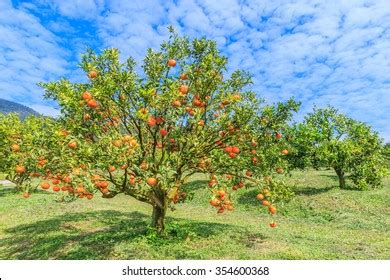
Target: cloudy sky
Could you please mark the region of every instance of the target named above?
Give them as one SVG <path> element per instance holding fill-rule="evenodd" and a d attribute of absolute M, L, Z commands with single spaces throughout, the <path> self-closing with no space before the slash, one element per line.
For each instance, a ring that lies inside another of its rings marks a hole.
<path fill-rule="evenodd" d="M 0 0 L 0 97 L 25 104 L 44 114 L 54 115 L 58 112 L 54 103 L 42 99 L 42 91 L 35 83 L 66 77 L 74 81 L 81 81 L 86 78 L 77 67 L 80 53 L 89 47 L 99 50 L 106 47 L 115 47 L 120 49 L 124 57 L 132 55 L 139 62 L 148 47 L 155 48 L 167 37 L 167 26 L 172 25 L 181 33 L 191 37 L 206 36 L 217 41 L 220 49 L 229 59 L 229 69 L 243 68 L 254 75 L 254 89 L 269 102 L 284 100 L 292 96 L 304 103 L 297 120 L 310 111 L 313 105 L 324 106 L 331 104 L 350 116 L 373 126 L 386 140 L 390 142 L 390 0 L 274 0 L 173 0 L 33 0 L 29 1 L 13 0 Z"/>

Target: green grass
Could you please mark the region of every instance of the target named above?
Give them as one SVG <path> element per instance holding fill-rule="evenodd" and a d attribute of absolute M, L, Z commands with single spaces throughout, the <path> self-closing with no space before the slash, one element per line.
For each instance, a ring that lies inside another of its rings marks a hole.
<path fill-rule="evenodd" d="M 331 171 L 311 172 L 296 172 L 287 180 L 296 185 L 296 197 L 290 202 L 280 206 L 276 219 L 279 225 L 276 229 L 269 228 L 270 217 L 255 199 L 256 190 L 239 190 L 236 194 L 236 211 L 222 214 L 218 214 L 208 203 L 209 192 L 205 186 L 205 178 L 197 175 L 186 187 L 189 192 L 195 192 L 194 200 L 178 206 L 177 210 L 168 214 L 167 225 L 168 236 L 162 239 L 147 232 L 151 211 L 149 206 L 126 196 L 119 196 L 110 200 L 98 198 L 91 201 L 81 200 L 70 203 L 54 202 L 57 195 L 40 191 L 35 193 L 28 199 L 23 199 L 20 194 L 15 194 L 11 187 L 0 187 L 0 259 L 390 259 L 390 181 L 386 180 L 384 189 L 365 191 L 340 190 L 337 186 L 337 180 Z"/>

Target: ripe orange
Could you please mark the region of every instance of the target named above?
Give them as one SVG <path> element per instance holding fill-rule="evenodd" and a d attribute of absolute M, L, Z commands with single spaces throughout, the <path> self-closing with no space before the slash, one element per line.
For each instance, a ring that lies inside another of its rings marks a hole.
<path fill-rule="evenodd" d="M 107 181 L 101 181 L 99 184 L 100 187 L 103 188 L 107 188 L 109 184 Z"/>
<path fill-rule="evenodd" d="M 232 148 L 232 152 L 237 154 L 238 152 L 239 154 L 240 150 L 238 147 L 234 146 Z"/>
<path fill-rule="evenodd" d="M 210 188 L 214 186 L 217 182 L 214 180 L 210 180 L 208 183 L 208 185 Z"/>
<path fill-rule="evenodd" d="M 225 204 L 225 208 L 229 211 L 233 211 L 234 210 L 234 206 L 230 204 L 226 205 Z"/>
<path fill-rule="evenodd" d="M 224 150 L 225 152 L 231 154 L 229 153 L 233 153 L 233 147 L 229 146 L 227 146 Z"/>
<path fill-rule="evenodd" d="M 247 170 L 245 174 L 246 176 L 251 177 L 252 177 L 253 174 L 252 173 L 250 170 Z"/>
<path fill-rule="evenodd" d="M 91 99 L 87 102 L 87 106 L 93 109 L 96 109 L 99 105 L 96 100 L 92 99 Z"/>
<path fill-rule="evenodd" d="M 257 153 L 256 150 L 251 150 L 251 154 L 254 155 L 258 154 Z"/>
<path fill-rule="evenodd" d="M 82 98 L 86 101 L 88 101 L 92 99 L 93 97 L 91 93 L 87 91 L 85 91 L 84 93 L 83 91 Z"/>
<path fill-rule="evenodd" d="M 52 180 L 52 184 L 57 185 L 61 182 L 57 179 L 55 178 L 53 179 Z"/>
<path fill-rule="evenodd" d="M 130 185 L 134 186 L 136 183 L 136 182 L 135 178 L 131 178 L 129 181 Z"/>
<path fill-rule="evenodd" d="M 107 188 L 102 188 L 101 191 L 104 195 L 105 194 L 109 193 L 109 189 Z"/>
<path fill-rule="evenodd" d="M 116 169 L 116 167 L 114 166 L 109 166 L 108 169 L 109 172 L 114 172 Z"/>
<path fill-rule="evenodd" d="M 261 201 L 262 200 L 264 199 L 264 195 L 260 193 L 258 195 L 257 193 L 256 199 Z"/>
<path fill-rule="evenodd" d="M 20 151 L 20 146 L 17 144 L 12 144 L 11 146 L 11 150 L 14 152 L 16 152 Z"/>
<path fill-rule="evenodd" d="M 69 148 L 73 149 L 77 148 L 77 144 L 78 145 L 76 141 L 72 140 L 74 141 L 69 142 L 68 145 Z"/>
<path fill-rule="evenodd" d="M 58 135 L 65 137 L 69 135 L 69 132 L 65 129 L 61 129 L 58 133 L 60 134 Z"/>
<path fill-rule="evenodd" d="M 241 98 L 240 94 L 234 94 L 232 97 L 233 100 L 235 101 L 239 101 Z"/>
<path fill-rule="evenodd" d="M 222 197 L 221 198 L 225 196 L 226 194 L 227 193 L 223 190 L 218 190 L 217 192 L 218 196 Z"/>
<path fill-rule="evenodd" d="M 181 106 L 181 102 L 178 100 L 176 100 L 172 102 L 172 106 L 175 107 L 180 107 Z"/>
<path fill-rule="evenodd" d="M 171 67 L 175 67 L 177 63 L 176 60 L 172 59 L 169 59 L 167 63 L 168 66 Z"/>
<path fill-rule="evenodd" d="M 68 183 L 69 184 L 72 180 L 73 179 L 69 176 L 65 176 L 62 180 L 66 183 Z"/>
<path fill-rule="evenodd" d="M 80 185 L 76 188 L 76 192 L 80 194 L 82 194 L 86 192 L 84 187 L 81 185 Z M 53 189 L 54 191 L 54 186 Z"/>
<path fill-rule="evenodd" d="M 180 79 L 183 80 L 187 80 L 188 78 L 187 74 L 186 73 L 182 73 L 180 76 Z"/>
<path fill-rule="evenodd" d="M 60 187 L 56 185 L 57 186 L 53 186 L 52 190 L 53 188 L 53 191 L 57 192 L 60 191 Z"/>
<path fill-rule="evenodd" d="M 122 146 L 122 141 L 118 139 L 116 141 L 115 139 L 112 143 L 114 146 L 118 148 Z"/>
<path fill-rule="evenodd" d="M 185 94 L 187 94 L 189 89 L 187 85 L 183 84 L 182 84 L 179 89 L 180 93 Z"/>
<path fill-rule="evenodd" d="M 148 125 L 151 127 L 155 126 L 156 124 L 156 118 L 152 116 L 149 116 L 148 120 L 147 121 Z"/>
<path fill-rule="evenodd" d="M 276 214 L 277 210 L 276 207 L 272 206 L 271 205 L 268 209 L 271 214 Z"/>
<path fill-rule="evenodd" d="M 127 169 L 128 168 L 128 164 L 123 164 L 120 168 L 123 170 Z"/>
<path fill-rule="evenodd" d="M 161 128 L 160 131 L 160 135 L 165 136 L 168 134 L 167 130 L 163 128 Z"/>
<path fill-rule="evenodd" d="M 89 77 L 89 78 L 93 79 L 97 77 L 97 72 L 98 71 L 93 70 L 89 71 L 88 75 Z"/>
<path fill-rule="evenodd" d="M 276 167 L 276 171 L 278 174 L 282 174 L 284 172 L 283 168 L 279 168 L 281 167 L 277 168 Z"/>
<path fill-rule="evenodd" d="M 88 200 L 91 200 L 93 198 L 93 194 L 87 194 L 87 196 L 86 196 Z"/>
<path fill-rule="evenodd" d="M 229 156 L 230 158 L 234 158 L 238 155 L 236 154 L 232 152 L 233 153 L 229 153 Z"/>
<path fill-rule="evenodd" d="M 200 120 L 198 123 L 199 126 L 204 126 L 205 125 L 205 121 L 204 120 Z"/>
<path fill-rule="evenodd" d="M 92 174 L 94 175 L 91 175 L 91 181 L 98 181 L 100 178 L 100 176 L 96 174 Z"/>
<path fill-rule="evenodd" d="M 219 214 L 224 213 L 225 208 L 224 207 L 220 207 L 217 212 Z"/>
<path fill-rule="evenodd" d="M 284 155 L 288 155 L 289 151 L 287 149 L 283 149 L 285 150 L 282 150 L 282 154 Z"/>
<path fill-rule="evenodd" d="M 148 185 L 153 187 L 154 186 L 157 184 L 157 179 L 152 177 L 151 177 L 147 179 L 147 183 Z"/>
<path fill-rule="evenodd" d="M 30 177 L 38 177 L 41 175 L 37 172 L 32 172 L 28 175 L 30 175 Z"/>
<path fill-rule="evenodd" d="M 270 202 L 266 200 L 263 200 L 262 203 L 263 206 L 270 206 Z"/>
<path fill-rule="evenodd" d="M 202 107 L 203 104 L 202 103 L 199 99 L 194 99 L 193 101 L 193 105 L 196 107 Z"/>
<path fill-rule="evenodd" d="M 278 225 L 274 222 L 273 222 L 269 224 L 271 228 L 274 228 Z"/>
<path fill-rule="evenodd" d="M 131 147 L 135 147 L 137 144 L 137 140 L 133 139 L 132 140 L 131 139 L 129 143 Z"/>
<path fill-rule="evenodd" d="M 148 164 L 144 161 L 140 164 L 140 168 L 143 170 L 147 170 L 148 168 Z"/>
<path fill-rule="evenodd" d="M 25 173 L 26 172 L 26 168 L 22 165 L 17 165 L 15 168 L 16 173 L 21 174 Z"/>
<path fill-rule="evenodd" d="M 215 207 L 219 206 L 221 202 L 219 199 L 215 198 L 211 200 L 210 201 L 210 205 L 214 206 Z"/>
<path fill-rule="evenodd" d="M 31 195 L 27 192 L 24 192 L 23 195 L 24 198 L 29 198 L 30 196 Z"/>
<path fill-rule="evenodd" d="M 41 188 L 46 190 L 50 188 L 50 184 L 47 182 L 43 182 L 40 184 Z"/>
<path fill-rule="evenodd" d="M 276 139 L 281 139 L 282 138 L 282 134 L 280 133 L 276 133 Z"/>
<path fill-rule="evenodd" d="M 156 122 L 157 124 L 161 124 L 165 121 L 163 117 L 159 116 L 157 117 L 156 118 Z"/>

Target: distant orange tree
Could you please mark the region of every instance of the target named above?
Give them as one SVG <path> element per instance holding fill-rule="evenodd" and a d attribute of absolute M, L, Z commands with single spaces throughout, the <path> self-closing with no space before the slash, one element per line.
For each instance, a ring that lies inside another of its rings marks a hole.
<path fill-rule="evenodd" d="M 335 172 L 339 181 L 339 187 L 344 189 L 349 188 L 363 190 L 379 187 L 383 185 L 382 181 L 384 177 L 388 172 L 384 155 L 385 151 L 383 143 L 377 132 L 373 131 L 371 127 L 363 123 L 346 116 L 333 107 L 322 108 L 324 109 L 317 108 L 306 116 L 303 122 L 292 126 L 290 132 L 294 140 L 292 144 L 295 152 L 289 156 L 289 160 L 294 167 L 305 168 L 309 167 L 320 168 L 332 168 Z M 347 185 L 347 179 L 350 179 L 353 184 Z"/>
<path fill-rule="evenodd" d="M 51 170 L 41 184 L 45 189 L 51 184 L 50 179 L 61 185 L 63 189 L 75 197 L 92 199 L 97 192 L 105 198 L 112 198 L 122 193 L 152 206 L 152 225 L 158 233 L 164 232 L 166 212 L 189 197 L 183 190 L 183 186 L 194 173 L 203 173 L 209 176 L 210 203 L 220 213 L 234 209 L 234 192 L 244 187 L 256 187 L 260 191 L 257 197 L 272 215 L 276 213 L 275 201 L 288 192 L 286 185 L 274 179 L 275 175 L 285 173 L 287 165 L 284 158 L 288 152 L 288 145 L 283 135 L 287 122 L 298 108 L 298 104 L 292 100 L 274 105 L 263 105 L 249 87 L 252 82 L 249 73 L 237 70 L 228 75 L 226 70 L 227 60 L 217 49 L 215 42 L 203 38 L 191 40 L 185 37 L 180 37 L 172 31 L 169 41 L 162 43 L 160 51 L 148 50 L 142 66 L 142 74 L 137 74 L 135 62 L 130 58 L 121 63 L 117 49 L 107 49 L 98 55 L 90 49 L 82 58 L 81 66 L 90 79 L 85 83 L 73 83 L 66 79 L 40 84 L 45 90 L 45 96 L 58 102 L 62 112 L 59 122 L 62 128 L 58 131 L 61 150 L 49 165 Z M 276 223 L 271 221 L 270 226 L 275 227 Z"/>

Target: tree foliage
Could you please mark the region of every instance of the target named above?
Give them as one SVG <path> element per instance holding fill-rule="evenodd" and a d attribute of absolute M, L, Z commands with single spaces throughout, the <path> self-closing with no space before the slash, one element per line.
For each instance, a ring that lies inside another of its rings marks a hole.
<path fill-rule="evenodd" d="M 293 112 L 298 110 L 299 104 L 292 100 L 274 105 L 263 105 L 250 88 L 252 81 L 250 75 L 244 71 L 236 70 L 227 77 L 227 58 L 219 53 L 215 42 L 204 38 L 191 40 L 186 37 L 180 37 L 171 30 L 170 40 L 162 44 L 159 51 L 149 49 L 141 67 L 143 72 L 139 75 L 134 60 L 130 58 L 121 63 L 118 49 L 107 49 L 98 54 L 90 50 L 82 56 L 81 68 L 88 74 L 89 80 L 84 83 L 73 83 L 67 79 L 41 84 L 45 91 L 45 96 L 58 102 L 62 113 L 59 122 L 62 128 L 60 132 L 62 151 L 58 155 L 60 159 L 51 163 L 52 175 L 57 174 L 59 179 L 71 178 L 66 184 L 71 191 L 79 197 L 91 198 L 98 190 L 104 198 L 112 198 L 119 194 L 126 194 L 153 206 L 152 224 L 161 233 L 164 228 L 164 217 L 168 208 L 174 209 L 174 204 L 186 201 L 187 195 L 181 187 L 195 173 L 209 174 L 210 203 L 218 209 L 218 213 L 233 209 L 234 191 L 245 186 L 256 186 L 260 190 L 265 189 L 266 198 L 272 202 L 272 194 L 267 186 L 272 183 L 272 189 L 277 189 L 277 180 L 272 179 L 287 169 L 284 150 L 288 149 L 288 143 L 282 135 Z"/>
<path fill-rule="evenodd" d="M 316 168 L 325 167 L 334 169 L 338 177 L 341 188 L 346 188 L 345 178 L 348 174 L 348 178 L 355 184 L 347 187 L 363 190 L 377 187 L 382 184 L 382 179 L 387 171 L 384 163 L 383 152 L 383 144 L 377 133 L 364 123 L 354 120 L 338 112 L 338 110 L 332 107 L 322 109 L 315 108 L 313 112 L 308 114 L 302 123 L 297 124 L 293 126 L 290 132 L 293 138 L 293 152 L 289 159 L 292 165 L 299 168 L 312 167 Z"/>

